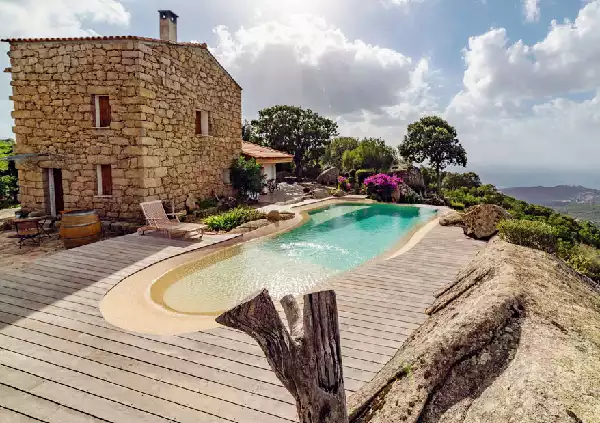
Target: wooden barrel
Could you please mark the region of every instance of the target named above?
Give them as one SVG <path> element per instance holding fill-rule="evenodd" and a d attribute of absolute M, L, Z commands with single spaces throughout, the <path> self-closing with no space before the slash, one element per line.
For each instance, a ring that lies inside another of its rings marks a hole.
<path fill-rule="evenodd" d="M 96 210 L 78 210 L 76 211 L 69 211 L 62 214 L 60 232 L 65 248 L 70 249 L 101 240 L 101 224 Z"/>

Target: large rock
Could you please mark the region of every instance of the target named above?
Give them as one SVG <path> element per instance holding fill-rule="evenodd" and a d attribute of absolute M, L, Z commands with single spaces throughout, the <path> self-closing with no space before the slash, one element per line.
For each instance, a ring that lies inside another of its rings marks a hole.
<path fill-rule="evenodd" d="M 281 215 L 279 211 L 277 210 L 271 210 L 267 215 L 267 219 L 270 221 L 280 221 L 281 219 Z"/>
<path fill-rule="evenodd" d="M 441 206 L 445 206 L 446 204 L 445 200 L 440 196 L 434 193 L 433 192 L 430 196 L 424 199 L 424 203 L 428 205 Z"/>
<path fill-rule="evenodd" d="M 340 174 L 340 172 L 338 168 L 332 167 L 333 168 L 329 168 L 324 171 L 316 178 L 316 182 L 321 184 L 328 185 L 332 185 L 337 184 L 337 181 Z"/>
<path fill-rule="evenodd" d="M 462 226 L 464 223 L 464 215 L 461 213 L 455 211 L 449 213 L 445 215 L 440 218 L 439 222 L 441 226 Z"/>
<path fill-rule="evenodd" d="M 600 295 L 590 281 L 579 276 L 562 262 L 546 253 L 496 240 L 492 242 L 437 297 L 429 311 L 430 318 L 403 343 L 397 353 L 371 381 L 363 386 L 347 400 L 352 423 L 437 423 L 442 422 L 481 423 L 600 422 Z"/>
<path fill-rule="evenodd" d="M 323 188 L 317 188 L 319 189 L 315 189 L 311 192 L 313 197 L 316 199 L 323 199 L 329 197 L 330 195 L 328 190 Z"/>
<path fill-rule="evenodd" d="M 268 219 L 258 219 L 260 220 L 256 220 L 248 222 L 247 222 L 239 226 L 239 228 L 248 228 L 252 230 L 253 230 L 269 225 L 270 223 Z"/>
<path fill-rule="evenodd" d="M 423 175 L 419 168 L 411 166 L 399 166 L 393 170 L 394 174 L 399 177 L 403 179 L 404 183 L 414 190 L 421 193 L 424 192 L 426 187 Z"/>
<path fill-rule="evenodd" d="M 473 238 L 486 240 L 490 238 L 498 232 L 497 225 L 501 220 L 507 219 L 511 219 L 511 215 L 500 206 L 489 204 L 483 204 L 470 207 L 463 216 L 463 227 L 465 235 Z"/>

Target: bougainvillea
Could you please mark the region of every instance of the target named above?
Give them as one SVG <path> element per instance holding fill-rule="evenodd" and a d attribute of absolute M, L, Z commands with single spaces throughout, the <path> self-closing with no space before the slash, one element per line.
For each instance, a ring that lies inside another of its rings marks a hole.
<path fill-rule="evenodd" d="M 352 185 L 349 180 L 349 179 L 343 176 L 339 176 L 338 179 L 338 188 L 347 192 L 351 190 L 352 189 Z"/>
<path fill-rule="evenodd" d="M 380 173 L 369 177 L 364 180 L 364 185 L 366 186 L 368 195 L 375 198 L 379 201 L 389 202 L 392 201 L 392 193 L 398 188 L 399 184 L 403 183 L 402 179 L 398 177 Z"/>

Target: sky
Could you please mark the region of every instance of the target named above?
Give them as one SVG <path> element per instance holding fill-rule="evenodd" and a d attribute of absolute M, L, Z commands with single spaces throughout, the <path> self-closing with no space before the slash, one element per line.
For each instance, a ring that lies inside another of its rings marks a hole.
<path fill-rule="evenodd" d="M 337 121 L 341 135 L 383 137 L 391 146 L 401 143 L 408 124 L 428 114 L 439 114 L 455 126 L 468 155 L 468 170 L 479 172 L 483 180 L 501 187 L 568 184 L 600 188 L 600 0 L 165 0 L 0 0 L 0 38 L 106 35 L 136 35 L 158 38 L 158 9 L 170 9 L 179 15 L 178 40 L 204 42 L 243 88 L 243 117 L 252 120 L 260 109 L 277 104 L 296 105 L 312 109 Z M 12 137 L 10 74 L 0 73 L 0 138 Z M 0 70 L 9 66 L 6 42 L 0 46 Z"/>

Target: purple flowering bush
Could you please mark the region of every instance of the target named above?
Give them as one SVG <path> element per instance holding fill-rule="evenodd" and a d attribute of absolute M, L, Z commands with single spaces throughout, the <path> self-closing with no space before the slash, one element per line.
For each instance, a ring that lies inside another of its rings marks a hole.
<path fill-rule="evenodd" d="M 364 185 L 366 186 L 367 194 L 379 201 L 388 202 L 392 202 L 392 193 L 397 189 L 399 185 L 403 183 L 402 179 L 398 177 L 380 173 L 369 177 L 364 180 Z"/>
<path fill-rule="evenodd" d="M 352 186 L 348 178 L 347 178 L 343 176 L 339 176 L 338 179 L 338 189 L 340 189 L 346 192 L 349 192 L 352 188 Z"/>

